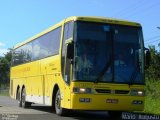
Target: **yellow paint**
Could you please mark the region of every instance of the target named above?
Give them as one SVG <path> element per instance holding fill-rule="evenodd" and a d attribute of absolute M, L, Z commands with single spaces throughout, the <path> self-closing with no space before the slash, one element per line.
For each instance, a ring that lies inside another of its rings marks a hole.
<path fill-rule="evenodd" d="M 43 96 L 48 96 L 50 97 L 50 101 L 52 101 L 53 88 L 55 84 L 58 84 L 60 91 L 62 95 L 62 107 L 70 109 L 89 110 L 132 110 L 130 111 L 137 110 L 143 110 L 145 104 L 141 105 L 133 105 L 131 104 L 133 100 L 140 100 L 144 101 L 144 97 L 132 96 L 130 96 L 130 93 L 125 95 L 110 94 L 106 94 L 98 93 L 94 90 L 100 88 L 98 89 L 120 90 L 124 90 L 139 89 L 144 90 L 144 86 L 142 85 L 136 85 L 132 86 L 126 85 L 101 83 L 95 84 L 97 83 L 81 82 L 71 82 L 70 86 L 65 83 L 62 76 L 61 69 L 61 59 L 62 41 L 63 35 L 64 34 L 61 34 L 60 48 L 59 53 L 61 54 L 35 61 L 21 65 L 15 66 L 11 68 L 11 76 L 10 80 L 13 80 L 13 94 L 10 96 L 15 99 L 16 99 L 16 91 L 19 85 L 22 90 L 22 86 L 24 85 L 26 89 L 26 94 L 28 95 Z M 62 26 L 62 32 L 63 33 L 64 24 L 65 23 L 71 21 L 76 21 L 78 20 L 83 21 L 98 22 L 114 24 L 118 24 L 132 26 L 140 26 L 140 24 L 133 22 L 126 21 L 108 18 L 88 17 L 77 17 L 73 16 L 75 17 L 70 17 L 51 27 L 44 31 L 25 41 L 21 43 L 16 45 L 14 48 L 15 49 L 41 36 L 60 26 Z M 73 87 L 86 88 L 92 88 L 93 92 L 94 93 L 88 94 L 76 94 L 72 92 L 73 88 Z M 79 98 L 91 98 L 91 102 L 89 103 L 81 103 L 79 102 Z M 118 99 L 119 102 L 116 104 L 110 103 L 106 103 L 106 99 Z"/>

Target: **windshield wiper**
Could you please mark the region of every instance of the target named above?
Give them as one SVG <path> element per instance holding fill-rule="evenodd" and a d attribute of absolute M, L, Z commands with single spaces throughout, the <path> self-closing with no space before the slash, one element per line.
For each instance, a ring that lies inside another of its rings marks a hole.
<path fill-rule="evenodd" d="M 96 83 L 102 79 L 109 67 L 111 63 L 111 58 L 106 64 L 105 66 L 98 76 L 94 82 Z"/>

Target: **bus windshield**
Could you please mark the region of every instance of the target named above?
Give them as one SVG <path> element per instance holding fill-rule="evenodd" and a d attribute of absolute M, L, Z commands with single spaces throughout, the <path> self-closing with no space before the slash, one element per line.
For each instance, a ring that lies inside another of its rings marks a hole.
<path fill-rule="evenodd" d="M 143 74 L 143 49 L 143 45 L 142 32 L 140 27 L 125 26 L 119 25 L 115 25 L 100 23 L 78 22 L 76 24 L 76 31 L 74 36 L 75 40 L 75 54 L 73 68 L 73 80 L 78 81 L 104 82 L 109 83 L 134 84 L 144 84 Z"/>

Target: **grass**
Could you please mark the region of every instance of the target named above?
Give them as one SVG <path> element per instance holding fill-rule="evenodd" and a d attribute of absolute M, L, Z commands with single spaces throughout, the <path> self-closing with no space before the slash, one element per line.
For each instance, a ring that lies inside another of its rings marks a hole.
<path fill-rule="evenodd" d="M 9 93 L 0 93 L 0 96 L 9 96 Z"/>
<path fill-rule="evenodd" d="M 153 99 L 152 97 L 148 96 L 146 96 L 145 103 L 145 108 L 144 112 L 148 114 L 156 114 L 160 115 L 160 99 Z"/>
<path fill-rule="evenodd" d="M 0 96 L 9 96 L 9 90 L 4 90 L 6 91 L 0 91 Z"/>
<path fill-rule="evenodd" d="M 156 81 L 152 80 L 147 80 L 146 83 L 146 95 L 147 93 L 145 100 L 145 108 L 144 112 L 146 113 L 153 114 L 159 114 L 160 116 L 160 80 Z"/>
<path fill-rule="evenodd" d="M 8 83 L 6 84 L 0 84 L 0 96 L 9 96 L 9 84 Z"/>

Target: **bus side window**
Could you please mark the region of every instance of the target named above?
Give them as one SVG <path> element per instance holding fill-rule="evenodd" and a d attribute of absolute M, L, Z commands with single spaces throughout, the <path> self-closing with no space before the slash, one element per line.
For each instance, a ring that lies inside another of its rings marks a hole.
<path fill-rule="evenodd" d="M 34 41 L 33 42 L 33 46 L 32 50 L 33 48 L 32 60 L 38 60 L 39 59 L 40 49 L 40 44 L 38 40 L 38 39 Z"/>

